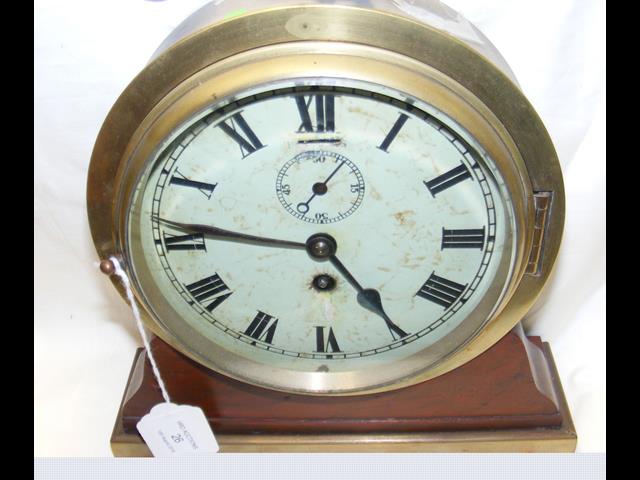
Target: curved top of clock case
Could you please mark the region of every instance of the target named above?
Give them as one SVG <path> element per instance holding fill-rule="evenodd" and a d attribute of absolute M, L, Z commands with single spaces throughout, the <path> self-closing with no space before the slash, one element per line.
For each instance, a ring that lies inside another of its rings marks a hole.
<path fill-rule="evenodd" d="M 548 215 L 544 252 L 537 275 L 527 275 L 521 270 L 518 283 L 502 312 L 455 357 L 432 368 L 422 380 L 442 374 L 473 358 L 491 346 L 518 322 L 532 306 L 550 275 L 559 249 L 564 219 L 564 194 L 561 171 L 553 145 L 539 117 L 509 75 L 467 44 L 440 30 L 400 15 L 368 9 L 330 5 L 308 5 L 267 9 L 227 19 L 200 29 L 195 33 L 186 36 L 161 53 L 133 80 L 114 105 L 103 125 L 95 145 L 89 171 L 87 198 L 91 230 L 100 258 L 121 254 L 118 237 L 118 210 L 119 181 L 124 173 L 131 150 L 142 134 L 139 127 L 158 104 L 186 80 L 207 67 L 225 59 L 266 46 L 308 42 L 329 41 L 333 44 L 371 46 L 416 60 L 436 70 L 466 90 L 497 118 L 496 128 L 506 131 L 528 174 L 529 190 L 553 192 L 553 203 Z M 533 199 L 527 198 L 527 215 L 522 221 L 533 222 Z M 532 241 L 529 237 L 523 255 L 528 256 Z M 115 287 L 123 294 L 121 284 L 113 278 Z"/>
<path fill-rule="evenodd" d="M 335 0 L 331 2 L 336 6 L 365 8 L 403 17 L 439 29 L 464 43 L 489 60 L 517 85 L 516 77 L 504 58 L 487 37 L 462 15 L 438 0 L 395 1 L 389 0 Z M 203 6 L 181 22 L 161 44 L 151 57 L 150 62 L 179 41 L 209 26 L 231 18 L 275 7 L 304 6 L 318 5 L 317 0 L 253 0 L 250 7 L 239 7 L 237 2 L 230 1 L 222 2 L 213 1 Z M 324 31 L 316 32 L 318 39 L 331 40 Z M 308 38 L 309 33 L 304 32 L 303 38 Z"/>

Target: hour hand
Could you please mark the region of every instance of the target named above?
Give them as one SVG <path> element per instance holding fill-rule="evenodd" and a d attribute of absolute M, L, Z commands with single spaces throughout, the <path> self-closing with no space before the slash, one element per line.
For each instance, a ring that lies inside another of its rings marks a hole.
<path fill-rule="evenodd" d="M 209 225 L 183 223 L 157 217 L 152 218 L 160 223 L 188 232 L 203 234 L 208 237 L 237 242 L 264 246 L 286 248 L 305 249 L 307 244 L 303 243 L 256 236 L 223 229 Z"/>
<path fill-rule="evenodd" d="M 309 255 L 316 260 L 322 261 L 327 259 L 338 271 L 353 287 L 357 293 L 357 302 L 364 308 L 372 312 L 382 318 L 385 322 L 394 339 L 406 337 L 408 334 L 395 324 L 389 317 L 384 310 L 379 292 L 375 289 L 365 289 L 361 285 L 339 259 L 336 255 L 337 243 L 334 238 L 326 234 L 317 234 L 309 237 L 306 244 Z"/>
<path fill-rule="evenodd" d="M 363 289 L 357 293 L 357 301 L 361 306 L 383 318 L 393 337 L 396 338 L 396 334 L 400 339 L 408 335 L 408 334 L 395 324 L 391 320 L 386 313 L 383 308 L 380 295 L 378 291 L 374 289 Z"/>

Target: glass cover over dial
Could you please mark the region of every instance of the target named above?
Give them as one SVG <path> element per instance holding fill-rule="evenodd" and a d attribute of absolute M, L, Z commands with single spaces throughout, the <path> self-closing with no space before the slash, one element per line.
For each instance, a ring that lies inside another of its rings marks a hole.
<path fill-rule="evenodd" d="M 438 351 L 429 362 L 435 362 L 457 349 L 495 313 L 512 272 L 515 239 L 512 206 L 498 170 L 479 144 L 462 127 L 431 106 L 385 87 L 353 82 L 306 80 L 258 88 L 208 108 L 179 128 L 161 144 L 141 176 L 130 207 L 127 238 L 135 282 L 143 298 L 153 289 L 160 293 L 173 312 L 199 340 L 199 355 L 206 355 L 206 344 L 257 365 L 302 372 L 346 372 L 387 365 L 423 352 Z M 254 383 L 270 384 L 259 369 L 243 378 Z M 149 310 L 163 322 L 163 315 L 150 300 Z M 473 323 L 462 338 L 456 332 L 467 322 Z"/>

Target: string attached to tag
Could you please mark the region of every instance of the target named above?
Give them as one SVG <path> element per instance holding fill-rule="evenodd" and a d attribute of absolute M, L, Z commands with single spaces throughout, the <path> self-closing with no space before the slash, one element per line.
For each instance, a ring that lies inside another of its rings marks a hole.
<path fill-rule="evenodd" d="M 132 309 L 138 330 L 142 339 L 149 360 L 152 368 L 153 373 L 159 386 L 165 402 L 170 403 L 170 399 L 164 383 L 162 379 L 150 346 L 147 334 L 142 322 L 139 310 L 134 298 L 129 279 L 126 273 L 122 268 L 116 257 L 113 256 L 109 258 L 114 267 L 114 274 L 118 276 L 121 280 L 126 292 L 127 298 Z"/>
<path fill-rule="evenodd" d="M 142 323 L 141 316 L 131 288 L 130 280 L 116 257 L 112 257 L 99 263 L 102 272 L 109 275 L 114 274 L 119 277 L 125 290 L 128 301 L 132 309 L 138 330 L 142 339 L 154 375 L 165 401 L 152 407 L 150 411 L 137 422 L 136 427 L 154 457 L 162 457 L 211 454 L 219 451 L 219 446 L 213 433 L 207 418 L 201 408 L 188 405 L 179 405 L 172 403 L 152 352 L 145 328 Z"/>

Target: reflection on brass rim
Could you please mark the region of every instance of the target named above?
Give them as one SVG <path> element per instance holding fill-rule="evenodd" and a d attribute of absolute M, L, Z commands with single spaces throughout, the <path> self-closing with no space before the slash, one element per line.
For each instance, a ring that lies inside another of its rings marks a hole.
<path fill-rule="evenodd" d="M 390 14 L 361 9 L 325 6 L 310 6 L 267 10 L 212 26 L 179 42 L 154 60 L 127 88 L 111 111 L 96 142 L 89 172 L 88 207 L 93 238 L 101 258 L 114 254 L 124 256 L 125 210 L 143 164 L 166 133 L 211 99 L 203 96 L 197 85 L 204 77 L 213 84 L 218 99 L 253 85 L 295 76 L 336 76 L 384 84 L 420 98 L 453 117 L 475 136 L 496 161 L 514 201 L 517 241 L 516 274 L 500 313 L 464 348 L 432 368 L 398 382 L 383 385 L 371 378 L 361 382 L 356 392 L 348 382 L 330 391 L 298 387 L 292 390 L 305 393 L 361 393 L 398 388 L 434 377 L 461 365 L 491 346 L 518 322 L 537 298 L 551 271 L 560 242 L 564 212 L 564 198 L 561 175 L 553 147 L 538 117 L 515 85 L 495 67 L 462 43 L 441 32 Z M 532 240 L 533 209 L 532 194 L 536 190 L 554 191 L 554 202 L 550 215 L 540 276 L 523 276 Z M 302 38 L 295 24 L 302 19 L 320 23 L 332 20 L 331 43 L 305 41 L 325 38 Z M 202 357 L 178 342 L 172 334 L 147 315 L 145 322 L 160 337 L 193 358 Z M 258 32 L 252 26 L 258 16 L 262 27 Z M 217 49 L 207 48 L 214 36 Z M 357 44 L 387 47 L 385 51 Z M 286 385 L 265 385 L 291 391 Z M 271 44 L 256 54 L 255 48 Z M 341 9 L 339 17 L 335 15 L 336 7 Z M 383 32 L 395 32 L 386 37 Z"/>

